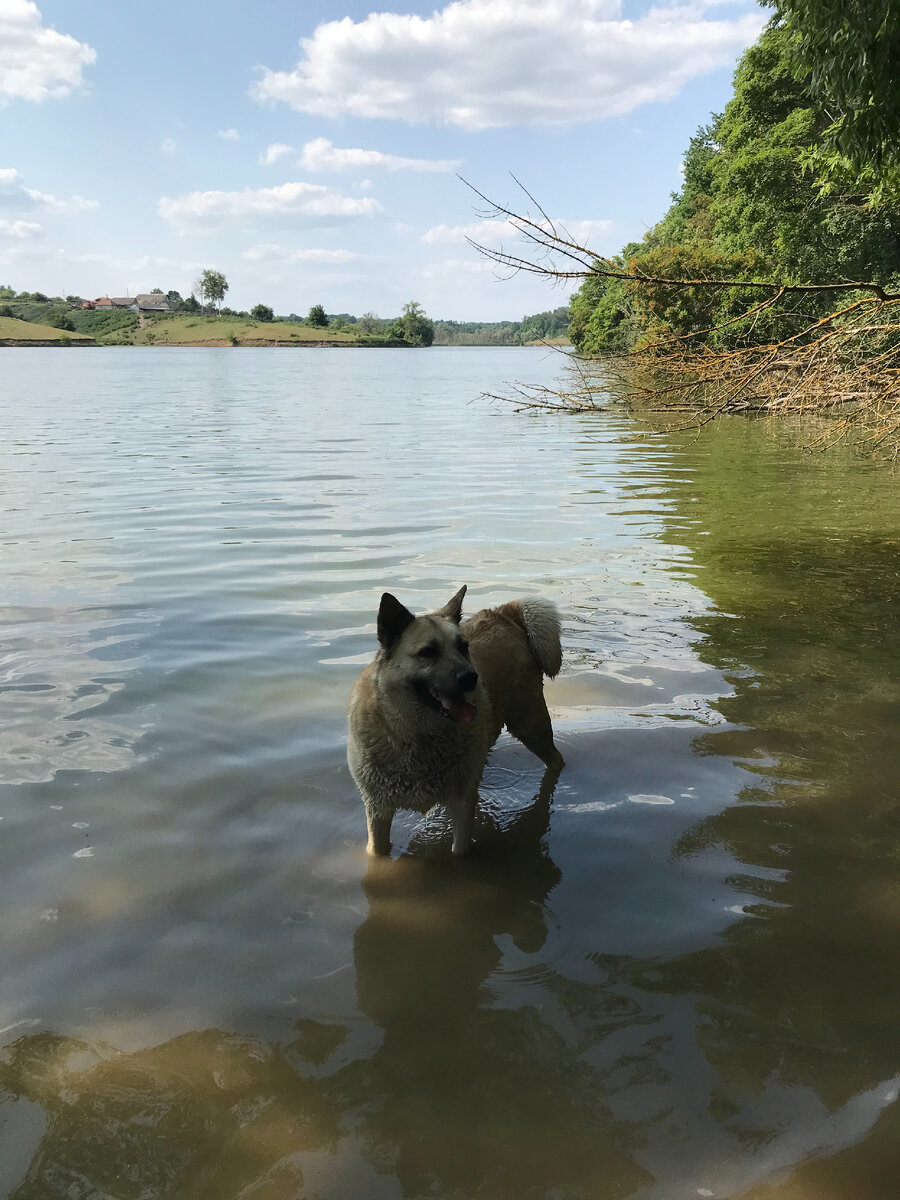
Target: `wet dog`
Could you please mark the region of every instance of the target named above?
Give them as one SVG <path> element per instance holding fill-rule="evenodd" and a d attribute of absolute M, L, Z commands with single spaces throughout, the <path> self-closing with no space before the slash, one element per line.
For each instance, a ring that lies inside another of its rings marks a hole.
<path fill-rule="evenodd" d="M 350 697 L 348 762 L 366 807 L 369 854 L 389 854 L 391 822 L 397 808 L 425 812 L 437 804 L 445 805 L 453 822 L 453 853 L 462 854 L 470 848 L 478 787 L 489 751 L 504 726 L 556 774 L 565 763 L 555 744 L 543 692 L 543 676 L 554 677 L 561 667 L 560 627 L 556 607 L 545 599 L 530 597 L 483 610 L 462 622 L 463 586 L 442 609 L 417 617 L 388 592 L 382 596 L 377 623 L 379 649 L 354 686 Z"/>

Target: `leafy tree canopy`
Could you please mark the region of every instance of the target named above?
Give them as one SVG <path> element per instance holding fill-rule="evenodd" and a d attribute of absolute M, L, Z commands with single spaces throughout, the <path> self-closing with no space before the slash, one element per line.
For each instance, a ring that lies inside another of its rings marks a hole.
<path fill-rule="evenodd" d="M 229 288 L 228 283 L 224 274 L 213 269 L 205 269 L 194 286 L 206 304 L 216 307 L 222 303 Z"/>
<path fill-rule="evenodd" d="M 274 322 L 274 313 L 272 308 L 261 303 L 254 306 L 250 311 L 251 318 L 261 322 Z"/>
<path fill-rule="evenodd" d="M 900 6 L 896 0 L 776 0 L 776 7 L 791 38 L 792 54 L 818 103 L 838 114 L 825 131 L 825 143 L 834 147 L 858 171 L 870 166 L 900 165 Z"/>
<path fill-rule="evenodd" d="M 825 104 L 812 90 L 808 74 L 797 60 L 793 28 L 774 20 L 742 58 L 735 75 L 734 94 L 725 109 L 692 138 L 685 155 L 683 185 L 665 216 L 640 243 L 623 248 L 621 263 L 650 276 L 686 279 L 768 279 L 790 284 L 853 280 L 887 283 L 900 273 L 900 204 L 889 197 L 873 169 L 837 172 L 822 156 L 823 139 L 834 121 Z M 627 348 L 653 332 L 687 334 L 715 345 L 733 345 L 790 335 L 795 325 L 831 305 L 827 295 L 804 300 L 803 311 L 735 319 L 754 304 L 753 294 L 738 286 L 723 291 L 638 284 L 590 276 L 573 299 L 571 337 L 576 346 L 590 353 Z M 728 328 L 707 336 L 703 331 L 729 320 Z"/>

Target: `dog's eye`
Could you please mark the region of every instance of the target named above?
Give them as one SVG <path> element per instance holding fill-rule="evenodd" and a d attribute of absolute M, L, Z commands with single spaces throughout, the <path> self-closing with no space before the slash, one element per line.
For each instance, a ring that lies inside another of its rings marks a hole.
<path fill-rule="evenodd" d="M 456 644 L 458 649 L 462 654 L 467 655 L 469 650 L 469 643 L 464 639 L 459 639 Z"/>
<path fill-rule="evenodd" d="M 439 653 L 439 649 L 437 645 L 433 644 L 428 644 L 417 651 L 417 657 L 424 659 L 433 659 L 437 657 Z"/>

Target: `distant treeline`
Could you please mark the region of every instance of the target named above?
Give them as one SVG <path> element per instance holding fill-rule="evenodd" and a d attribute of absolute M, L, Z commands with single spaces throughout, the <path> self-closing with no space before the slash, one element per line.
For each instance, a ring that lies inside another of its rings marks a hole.
<path fill-rule="evenodd" d="M 499 345 L 520 346 L 534 341 L 567 337 L 570 317 L 568 305 L 525 317 L 520 321 L 485 322 L 435 321 L 434 345 Z"/>

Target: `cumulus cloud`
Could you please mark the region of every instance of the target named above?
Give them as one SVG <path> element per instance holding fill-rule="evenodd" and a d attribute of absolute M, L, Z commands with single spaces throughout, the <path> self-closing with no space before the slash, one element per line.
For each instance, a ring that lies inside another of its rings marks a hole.
<path fill-rule="evenodd" d="M 43 26 L 40 10 L 32 0 L 0 0 L 0 106 L 16 98 L 37 102 L 66 96 L 83 82 L 83 69 L 96 61 L 96 53 L 92 47 L 69 36 Z"/>
<path fill-rule="evenodd" d="M 234 128 L 223 129 L 218 131 L 218 137 L 223 140 L 230 141 L 236 141 L 240 140 L 240 134 L 238 130 Z"/>
<path fill-rule="evenodd" d="M 29 211 L 37 208 L 59 211 L 81 211 L 98 208 L 99 202 L 76 195 L 60 197 L 25 186 L 20 172 L 15 168 L 0 168 L 0 207 L 20 211 Z"/>
<path fill-rule="evenodd" d="M 484 220 L 462 225 L 451 226 L 444 224 L 432 227 L 420 236 L 422 241 L 430 245 L 446 245 L 466 243 L 470 240 L 482 245 L 495 247 L 519 237 L 520 233 L 512 222 L 507 220 Z M 610 231 L 614 223 L 605 219 L 588 220 L 584 219 L 567 220 L 560 218 L 552 220 L 554 227 L 573 241 L 589 247 L 592 236 Z M 549 228 L 549 223 L 542 221 L 538 223 Z"/>
<path fill-rule="evenodd" d="M 261 165 L 268 166 L 274 165 L 282 159 L 293 154 L 295 151 L 293 146 L 282 143 L 272 143 L 261 152 L 259 161 Z"/>
<path fill-rule="evenodd" d="M 312 172 L 364 170 L 379 168 L 389 171 L 436 172 L 452 172 L 461 166 L 463 160 L 438 160 L 410 158 L 384 153 L 374 150 L 335 147 L 327 138 L 317 138 L 305 144 L 297 165 Z"/>
<path fill-rule="evenodd" d="M 26 239 L 43 235 L 43 227 L 39 224 L 22 220 L 14 220 L 0 219 L 0 236 L 10 237 L 20 239 Z"/>
<path fill-rule="evenodd" d="M 374 216 L 382 211 L 381 205 L 371 197 L 352 198 L 325 186 L 299 182 L 289 182 L 275 187 L 228 192 L 224 191 L 193 192 L 174 198 L 162 197 L 158 204 L 159 215 L 165 220 L 176 227 L 219 226 L 227 224 L 254 224 L 264 221 L 284 224 L 331 225 L 350 220 Z"/>
<path fill-rule="evenodd" d="M 243 252 L 242 257 L 251 262 L 310 263 L 340 264 L 358 260 L 360 256 L 345 249 L 334 249 L 309 248 L 293 249 L 272 243 L 253 246 Z"/>
<path fill-rule="evenodd" d="M 648 102 L 671 99 L 691 77 L 728 64 L 757 36 L 766 18 L 758 9 L 722 20 L 711 17 L 703 3 L 673 3 L 656 7 L 634 20 L 622 19 L 620 0 L 457 0 L 429 16 L 374 12 L 358 23 L 349 18 L 320 24 L 311 37 L 301 40 L 301 57 L 292 71 L 265 69 L 250 91 L 259 102 L 283 103 L 298 111 L 331 116 L 344 115 L 443 124 L 474 130 L 513 125 L 566 125 L 627 113 Z"/>

